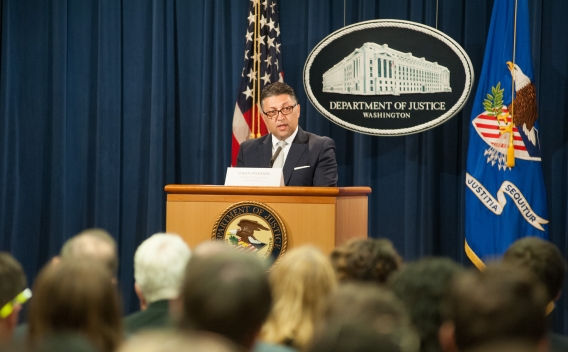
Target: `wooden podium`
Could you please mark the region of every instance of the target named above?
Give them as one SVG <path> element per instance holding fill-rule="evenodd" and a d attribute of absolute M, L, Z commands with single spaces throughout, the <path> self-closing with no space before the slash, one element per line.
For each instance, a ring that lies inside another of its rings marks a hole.
<path fill-rule="evenodd" d="M 168 185 L 164 187 L 167 194 L 166 217 L 166 231 L 179 234 L 192 248 L 202 242 L 212 239 L 212 234 L 215 223 L 226 209 L 237 202 L 250 201 L 262 203 L 273 209 L 284 223 L 288 239 L 288 250 L 304 244 L 313 244 L 328 254 L 335 247 L 352 238 L 368 238 L 368 196 L 371 192 L 370 187 L 348 187 L 342 188 L 320 187 L 245 187 L 198 185 Z"/>

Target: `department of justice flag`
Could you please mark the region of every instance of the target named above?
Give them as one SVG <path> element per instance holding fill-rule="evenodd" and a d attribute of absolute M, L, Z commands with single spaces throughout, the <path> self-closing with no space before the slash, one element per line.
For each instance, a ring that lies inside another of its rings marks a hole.
<path fill-rule="evenodd" d="M 282 60 L 280 38 L 280 28 L 276 0 L 250 0 L 247 22 L 246 42 L 244 56 L 244 66 L 233 118 L 232 135 L 232 166 L 236 165 L 239 148 L 241 143 L 250 138 L 257 138 L 268 133 L 260 114 L 261 112 L 259 103 L 261 90 L 267 85 L 274 82 L 283 80 Z"/>
<path fill-rule="evenodd" d="M 528 0 L 495 0 L 486 46 L 482 70 L 472 111 L 465 183 L 466 187 L 465 248 L 467 255 L 478 268 L 483 268 L 486 259 L 502 255 L 515 240 L 529 235 L 548 239 L 546 198 L 541 165 L 541 149 L 535 84 L 533 78 L 529 25 Z"/>

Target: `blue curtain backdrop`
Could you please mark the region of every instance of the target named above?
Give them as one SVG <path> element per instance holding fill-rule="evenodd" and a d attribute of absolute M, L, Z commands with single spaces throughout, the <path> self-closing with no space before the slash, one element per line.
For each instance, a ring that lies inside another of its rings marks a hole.
<path fill-rule="evenodd" d="M 137 301 L 133 293 L 133 254 L 139 243 L 152 234 L 165 229 L 165 183 L 222 184 L 226 167 L 230 165 L 232 116 L 242 68 L 248 0 L 1 0 L 0 135 L 0 250 L 10 251 L 22 262 L 31 281 L 45 263 L 58 252 L 64 241 L 86 227 L 103 227 L 110 231 L 119 243 L 120 261 L 119 278 L 127 312 L 137 309 Z M 467 264 L 463 250 L 464 232 L 464 178 L 471 99 L 462 112 L 443 125 L 423 133 L 405 137 L 374 137 L 343 130 L 319 115 L 306 98 L 302 82 L 303 65 L 311 49 L 328 34 L 345 25 L 369 19 L 403 19 L 436 26 L 436 0 L 347 0 L 299 0 L 279 1 L 285 81 L 297 89 L 302 110 L 300 125 L 307 130 L 334 138 L 338 147 L 339 186 L 368 185 L 374 190 L 370 197 L 369 236 L 390 238 L 407 261 L 427 255 L 444 255 Z M 550 239 L 567 255 L 568 175 L 568 47 L 565 37 L 568 32 L 568 2 L 561 0 L 530 0 L 535 79 L 538 92 L 544 174 L 548 198 Z M 493 1 L 439 0 L 438 28 L 464 46 L 479 76 Z M 558 331 L 568 332 L 568 294 L 563 295 L 553 321 Z"/>

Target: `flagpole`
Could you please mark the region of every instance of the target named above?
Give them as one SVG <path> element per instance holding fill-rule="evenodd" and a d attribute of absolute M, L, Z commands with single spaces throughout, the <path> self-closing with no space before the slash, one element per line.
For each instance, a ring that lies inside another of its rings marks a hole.
<path fill-rule="evenodd" d="M 515 89 L 515 69 L 514 69 L 516 62 L 516 46 L 517 24 L 518 0 L 515 0 L 514 17 L 513 49 L 512 56 L 513 69 L 512 71 L 511 94 L 511 110 L 509 113 L 511 120 L 510 124 L 511 128 L 509 134 L 509 141 L 507 157 L 507 166 L 510 168 L 515 166 L 514 143 L 514 135 L 513 131 L 514 125 L 514 111 Z"/>
<path fill-rule="evenodd" d="M 255 57 L 256 84 L 257 100 L 258 101 L 254 104 L 258 104 L 257 109 L 257 115 L 253 116 L 256 120 L 257 124 L 256 138 L 259 138 L 261 136 L 260 125 L 260 94 L 261 90 L 260 83 L 260 72 L 261 64 L 260 60 L 261 56 L 260 51 L 261 53 L 261 41 L 260 43 L 261 35 L 261 27 L 260 21 L 262 17 L 261 6 L 260 0 L 258 0 L 258 15 L 257 19 L 258 33 L 257 51 L 258 57 Z"/>
<path fill-rule="evenodd" d="M 344 28 L 346 25 L 346 1 L 348 0 L 344 0 L 344 17 L 343 15 L 344 19 Z"/>
<path fill-rule="evenodd" d="M 256 50 L 257 32 L 257 5 L 256 7 L 257 0 L 253 0 L 254 16 L 254 27 L 253 42 L 252 46 L 253 72 L 256 67 Z M 255 108 L 256 95 L 256 91 L 254 83 L 252 86 L 252 96 L 251 119 L 251 131 L 250 138 L 255 138 L 255 114 L 256 106 Z M 252 72 L 248 72 L 251 74 L 251 81 L 252 79 Z"/>
<path fill-rule="evenodd" d="M 436 17 L 435 28 L 438 29 L 438 24 L 439 8 L 439 0 L 437 0 L 436 3 Z"/>
<path fill-rule="evenodd" d="M 231 165 L 236 166 L 241 144 L 250 139 L 260 138 L 265 131 L 265 125 L 262 116 L 262 107 L 260 103 L 260 97 L 261 91 L 264 86 L 277 81 L 283 80 L 283 71 L 281 67 L 282 60 L 280 50 L 280 28 L 276 0 L 249 0 L 248 5 L 246 28 L 244 65 L 232 123 L 233 137 L 231 152 Z M 260 41 L 262 35 L 265 39 Z M 267 4 L 271 6 L 263 6 Z"/>

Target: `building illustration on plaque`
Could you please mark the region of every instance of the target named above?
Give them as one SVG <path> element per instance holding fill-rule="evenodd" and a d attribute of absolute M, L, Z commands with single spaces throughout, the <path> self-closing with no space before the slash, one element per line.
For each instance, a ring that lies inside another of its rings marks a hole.
<path fill-rule="evenodd" d="M 435 62 L 428 61 L 424 58 L 418 58 L 409 53 L 404 53 L 391 48 L 386 44 L 378 44 L 369 42 L 356 49 L 323 74 L 323 92 L 356 95 L 384 95 L 421 94 L 447 92 L 451 92 L 450 81 L 450 73 L 449 69 Z"/>

